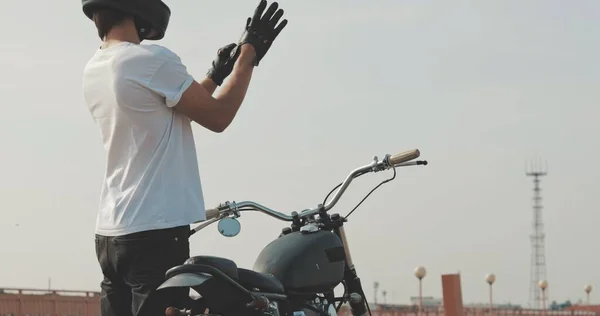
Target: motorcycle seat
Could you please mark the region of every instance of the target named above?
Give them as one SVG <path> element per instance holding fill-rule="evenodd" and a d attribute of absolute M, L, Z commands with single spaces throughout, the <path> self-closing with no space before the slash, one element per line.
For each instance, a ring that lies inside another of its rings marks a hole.
<path fill-rule="evenodd" d="M 224 258 L 209 256 L 194 256 L 186 260 L 183 264 L 188 266 L 199 265 L 205 265 L 210 266 L 219 270 L 248 289 L 257 289 L 262 292 L 277 294 L 284 294 L 285 290 L 283 284 L 274 276 L 270 274 L 256 272 L 256 271 L 240 268 L 239 269 L 234 261 Z"/>
<path fill-rule="evenodd" d="M 210 266 L 219 270 L 231 278 L 235 280 L 239 280 L 238 272 L 238 268 L 235 262 L 231 260 L 224 258 L 209 256 L 195 256 L 191 257 L 184 262 L 184 265 L 194 265 L 194 264 Z"/>
<path fill-rule="evenodd" d="M 238 268 L 239 283 L 243 286 L 249 289 L 257 289 L 261 292 L 276 294 L 285 294 L 285 290 L 283 284 L 274 276 L 270 274 L 262 273 L 251 270 L 240 268 Z"/>

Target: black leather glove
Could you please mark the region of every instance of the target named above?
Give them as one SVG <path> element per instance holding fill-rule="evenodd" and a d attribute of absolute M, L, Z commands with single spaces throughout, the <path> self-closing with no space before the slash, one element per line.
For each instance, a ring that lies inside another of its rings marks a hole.
<path fill-rule="evenodd" d="M 247 19 L 246 28 L 239 42 L 239 46 L 246 44 L 252 45 L 256 51 L 256 57 L 254 61 L 254 65 L 257 66 L 269 49 L 275 39 L 287 24 L 289 22 L 285 19 L 277 25 L 284 12 L 282 9 L 278 9 L 278 3 L 274 2 L 270 5 L 266 12 L 262 15 L 267 5 L 267 0 L 261 0 L 254 13 L 253 17 Z"/>
<path fill-rule="evenodd" d="M 233 69 L 238 56 L 240 51 L 237 47 L 236 43 L 231 43 L 219 49 L 217 53 L 217 57 L 213 60 L 211 68 L 207 71 L 207 76 L 215 82 L 219 86 L 222 84 L 226 77 L 230 75 Z"/>

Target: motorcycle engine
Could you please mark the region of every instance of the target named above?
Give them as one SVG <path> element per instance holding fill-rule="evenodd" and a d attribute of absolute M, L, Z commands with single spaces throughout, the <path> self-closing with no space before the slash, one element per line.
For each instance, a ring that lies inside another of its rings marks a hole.
<path fill-rule="evenodd" d="M 293 316 L 320 316 L 323 315 L 315 310 L 321 311 L 330 316 L 337 316 L 336 308 L 335 308 L 334 304 L 330 304 L 327 300 L 323 299 L 322 301 L 318 298 L 314 300 L 316 301 L 308 302 L 307 301 L 307 305 L 309 305 L 313 308 L 303 308 L 297 311 L 294 311 Z"/>

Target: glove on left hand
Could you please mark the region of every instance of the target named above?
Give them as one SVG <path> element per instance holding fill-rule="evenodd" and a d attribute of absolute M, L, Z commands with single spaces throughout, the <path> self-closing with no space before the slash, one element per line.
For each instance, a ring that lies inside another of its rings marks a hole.
<path fill-rule="evenodd" d="M 213 60 L 211 68 L 207 71 L 207 76 L 215 82 L 219 86 L 222 84 L 226 77 L 230 75 L 241 50 L 237 49 L 237 46 L 234 42 L 219 49 L 217 53 L 217 57 Z"/>

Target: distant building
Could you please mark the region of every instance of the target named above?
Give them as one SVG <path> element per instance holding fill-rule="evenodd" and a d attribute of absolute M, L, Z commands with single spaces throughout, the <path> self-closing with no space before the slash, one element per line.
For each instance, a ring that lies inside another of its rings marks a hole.
<path fill-rule="evenodd" d="M 426 296 L 422 297 L 422 305 L 425 307 L 438 307 L 443 305 L 443 300 L 440 298 L 436 298 L 429 296 Z M 410 297 L 410 301 L 412 305 L 419 305 L 419 297 Z"/>
<path fill-rule="evenodd" d="M 494 309 L 507 310 L 518 310 L 522 309 L 522 305 L 508 303 L 504 304 L 498 304 L 494 303 L 493 305 Z M 478 308 L 485 309 L 489 308 L 489 303 L 464 303 L 463 305 L 464 307 L 473 308 Z"/>

